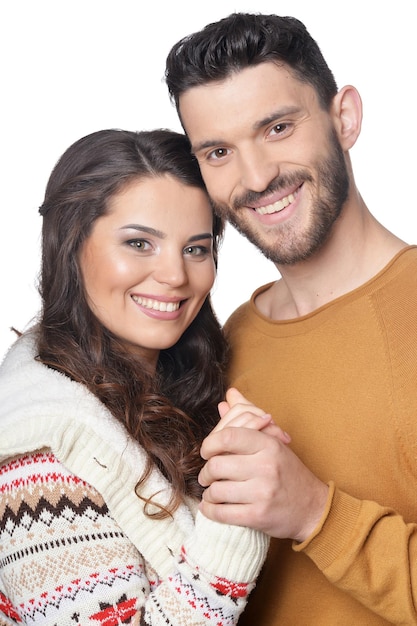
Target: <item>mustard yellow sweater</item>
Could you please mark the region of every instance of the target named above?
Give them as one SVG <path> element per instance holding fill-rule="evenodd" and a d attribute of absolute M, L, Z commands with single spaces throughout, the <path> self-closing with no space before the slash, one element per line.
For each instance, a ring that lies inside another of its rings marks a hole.
<path fill-rule="evenodd" d="M 238 626 L 368 626 L 390 624 L 417 625 L 417 247 L 410 246 L 397 255 L 386 268 L 366 284 L 306 316 L 294 320 L 273 322 L 259 314 L 254 305 L 254 300 L 263 287 L 233 314 L 225 327 L 233 350 L 229 381 L 250 399 L 274 416 L 276 422 L 291 434 L 293 449 L 311 470 L 332 487 L 327 512 L 315 533 L 303 544 L 273 540 L 265 566 Z"/>

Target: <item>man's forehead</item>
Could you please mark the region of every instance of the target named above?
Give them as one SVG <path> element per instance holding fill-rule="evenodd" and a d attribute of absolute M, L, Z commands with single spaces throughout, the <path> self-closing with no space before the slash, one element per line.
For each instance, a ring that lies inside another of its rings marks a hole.
<path fill-rule="evenodd" d="M 214 81 L 191 87 L 179 97 L 179 113 L 185 131 L 188 135 L 194 151 L 222 143 L 232 127 L 243 127 L 255 130 L 286 115 L 295 115 L 304 108 L 318 103 L 315 91 L 312 86 L 299 80 L 285 67 L 271 62 L 234 72 L 222 81 Z"/>

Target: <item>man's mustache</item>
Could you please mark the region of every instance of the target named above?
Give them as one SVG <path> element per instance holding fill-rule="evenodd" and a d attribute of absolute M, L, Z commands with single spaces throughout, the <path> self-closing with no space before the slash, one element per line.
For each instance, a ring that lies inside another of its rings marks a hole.
<path fill-rule="evenodd" d="M 250 190 L 235 198 L 232 204 L 232 210 L 238 210 L 243 207 L 252 206 L 267 198 L 272 194 L 290 187 L 294 186 L 298 187 L 305 182 L 311 182 L 312 178 L 310 174 L 302 170 L 290 174 L 278 176 L 270 182 L 267 188 L 261 192 L 256 192 Z"/>

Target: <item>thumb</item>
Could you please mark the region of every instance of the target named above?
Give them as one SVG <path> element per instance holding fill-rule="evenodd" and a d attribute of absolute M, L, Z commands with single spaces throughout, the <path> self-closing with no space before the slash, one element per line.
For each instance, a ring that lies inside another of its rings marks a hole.
<path fill-rule="evenodd" d="M 223 418 L 230 409 L 229 403 L 225 401 L 221 401 L 218 405 L 218 409 L 220 417 L 221 418 Z"/>
<path fill-rule="evenodd" d="M 226 395 L 226 400 L 229 405 L 230 408 L 239 403 L 242 404 L 246 404 L 251 405 L 253 404 L 242 395 L 236 388 L 232 387 L 227 390 Z"/>

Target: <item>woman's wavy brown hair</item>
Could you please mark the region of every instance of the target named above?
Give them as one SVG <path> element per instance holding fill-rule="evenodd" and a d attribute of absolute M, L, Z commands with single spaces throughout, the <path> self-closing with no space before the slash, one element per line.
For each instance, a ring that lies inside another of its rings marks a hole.
<path fill-rule="evenodd" d="M 123 343 L 100 323 L 87 304 L 79 263 L 80 247 L 91 232 L 94 221 L 108 211 L 109 200 L 126 185 L 136 179 L 157 178 L 167 173 L 187 185 L 205 189 L 196 160 L 191 156 L 189 143 L 184 135 L 163 129 L 139 132 L 110 129 L 93 133 L 77 141 L 63 154 L 51 174 L 40 213 L 43 217 L 42 240 L 42 261 L 39 286 L 42 301 L 37 358 L 46 365 L 63 373 L 86 386 L 126 428 L 132 437 L 139 442 L 148 455 L 147 467 L 137 486 L 137 493 L 155 465 L 172 484 L 172 496 L 166 508 L 161 507 L 154 517 L 164 517 L 176 509 L 185 495 L 198 497 L 202 494 L 196 478 L 203 462 L 199 453 L 201 441 L 218 421 L 217 403 L 224 395 L 224 369 L 226 357 L 226 343 L 208 296 L 196 318 L 175 346 L 160 352 L 156 375 L 150 371 L 145 361 L 125 349 Z M 213 213 L 214 256 L 217 264 L 217 249 L 223 233 L 223 222 Z"/>

